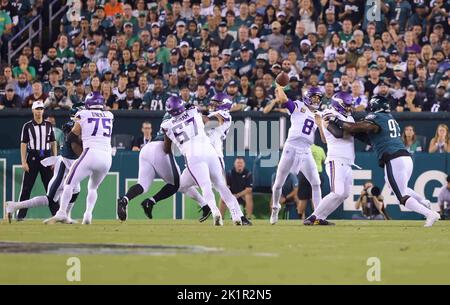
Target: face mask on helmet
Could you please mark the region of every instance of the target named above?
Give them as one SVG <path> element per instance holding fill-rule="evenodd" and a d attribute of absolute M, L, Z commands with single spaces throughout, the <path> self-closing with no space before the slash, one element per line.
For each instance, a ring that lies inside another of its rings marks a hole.
<path fill-rule="evenodd" d="M 322 101 L 323 94 L 322 93 L 319 88 L 313 87 L 311 87 L 306 94 L 303 100 L 305 104 L 309 106 L 315 110 L 317 110 L 320 108 Z"/>
<path fill-rule="evenodd" d="M 231 101 L 229 96 L 225 94 L 221 93 L 213 96 L 212 100 L 211 98 L 211 103 L 212 109 L 213 111 L 224 110 L 230 110 L 232 105 L 232 101 Z"/>

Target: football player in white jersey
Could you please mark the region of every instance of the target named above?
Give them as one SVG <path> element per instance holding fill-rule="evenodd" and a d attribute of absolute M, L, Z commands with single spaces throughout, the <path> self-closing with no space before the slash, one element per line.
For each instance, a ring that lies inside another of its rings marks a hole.
<path fill-rule="evenodd" d="M 92 214 L 97 198 L 97 189 L 110 169 L 112 161 L 111 150 L 111 137 L 114 117 L 112 113 L 104 110 L 105 101 L 102 95 L 98 92 L 93 92 L 86 97 L 85 104 L 86 110 L 79 111 L 76 116 L 77 120 L 68 137 L 77 137 L 81 135 L 83 146 L 83 151 L 79 158 L 73 163 L 65 182 L 64 190 L 61 196 L 60 208 L 55 216 L 44 221 L 44 223 L 51 224 L 59 222 L 67 222 L 67 207 L 71 198 L 74 189 L 84 178 L 89 177 L 86 207 L 82 223 L 89 224 L 92 222 Z"/>
<path fill-rule="evenodd" d="M 223 141 L 225 140 L 232 123 L 232 119 L 229 111 L 232 105 L 232 101 L 228 95 L 223 93 L 217 93 L 210 99 L 211 111 L 208 115 L 203 117 L 206 132 L 219 158 L 223 174 L 225 178 L 225 166 L 223 152 Z M 243 225 L 252 225 L 252 223 L 244 216 L 237 200 L 233 195 L 230 200 L 224 203 L 228 206 L 233 218 L 233 221 L 237 224 L 241 223 Z M 190 185 L 195 185 L 195 182 L 189 173 L 182 175 L 183 179 L 181 191 L 184 192 L 184 189 Z M 197 201 L 203 210 L 206 203 L 205 200 L 197 200 Z"/>
<path fill-rule="evenodd" d="M 171 151 L 167 154 L 164 150 L 164 134 L 161 130 L 153 141 L 145 145 L 139 153 L 139 164 L 138 183 L 129 188 L 126 194 L 118 199 L 117 204 L 117 212 L 118 218 L 122 221 L 127 220 L 127 206 L 130 200 L 142 194 L 147 192 L 153 181 L 157 175 L 164 180 L 167 184 L 151 198 L 146 198 L 141 204 L 147 217 L 153 219 L 152 211 L 155 204 L 160 201 L 170 197 L 179 190 L 180 182 L 180 170 Z M 185 194 L 198 202 L 202 208 L 203 213 L 199 221 L 203 222 L 210 216 L 211 210 L 197 190 L 193 186 L 184 190 Z M 167 112 L 163 118 L 163 122 L 170 120 L 170 116 Z"/>
<path fill-rule="evenodd" d="M 318 87 L 311 87 L 307 92 L 302 102 L 298 100 L 294 101 L 288 99 L 282 87 L 277 86 L 276 91 L 276 98 L 278 102 L 288 109 L 291 116 L 291 125 L 277 169 L 275 181 L 272 188 L 272 199 L 273 205 L 270 220 L 271 225 L 277 223 L 278 219 L 278 214 L 281 207 L 280 200 L 283 185 L 289 173 L 296 175 L 301 171 L 311 184 L 312 192 L 312 201 L 316 209 L 319 205 L 321 198 L 320 180 L 316 165 L 310 148 L 314 141 L 314 137 L 317 126 L 315 122 L 315 113 L 319 108 L 321 103 L 322 93 Z"/>
<path fill-rule="evenodd" d="M 169 151 L 172 143 L 176 144 L 185 159 L 187 170 L 184 171 L 181 177 L 180 190 L 184 188 L 183 181 L 188 181 L 192 179 L 201 189 L 204 198 L 211 210 L 214 220 L 213 224 L 217 226 L 223 225 L 222 217 L 216 204 L 214 194 L 212 190 L 212 183 L 226 203 L 231 202 L 235 199 L 231 192 L 227 187 L 218 155 L 205 132 L 203 119 L 197 108 L 193 107 L 186 109 L 184 103 L 179 97 L 171 96 L 166 103 L 166 109 L 172 117 L 171 119 L 162 123 L 161 126 L 165 134 L 165 152 Z M 236 219 L 237 214 L 232 211 L 233 221 L 237 224 L 242 224 L 241 219 Z"/>
<path fill-rule="evenodd" d="M 304 225 L 334 225 L 334 223 L 329 222 L 325 219 L 350 195 L 350 189 L 353 183 L 352 176 L 352 166 L 355 160 L 354 137 L 350 133 L 344 132 L 331 122 L 327 122 L 329 117 L 337 117 L 343 121 L 353 123 L 355 122 L 352 116 L 353 103 L 351 94 L 346 92 L 341 91 L 333 95 L 331 102 L 331 108 L 324 111 L 322 115 L 322 126 L 319 126 L 325 138 L 328 150 L 325 165 L 326 170 L 330 183 L 330 193 L 323 198 L 313 214 L 304 221 Z"/>

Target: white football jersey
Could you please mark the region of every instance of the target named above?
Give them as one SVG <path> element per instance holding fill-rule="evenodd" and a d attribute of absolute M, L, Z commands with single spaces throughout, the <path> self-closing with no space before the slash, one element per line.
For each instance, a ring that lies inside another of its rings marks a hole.
<path fill-rule="evenodd" d="M 328 131 L 325 127 L 325 123 L 326 122 L 322 121 L 322 127 L 327 143 L 327 149 L 328 147 L 327 156 L 328 159 L 332 159 L 336 158 L 349 160 L 353 164 L 355 159 L 354 138 L 351 134 L 347 134 L 342 138 L 338 138 L 334 137 L 332 133 Z M 353 123 L 355 122 L 353 117 L 351 115 L 345 116 L 333 109 L 327 109 L 321 114 L 324 116 L 331 113 L 334 116 L 338 118 L 343 121 Z"/>
<path fill-rule="evenodd" d="M 80 124 L 82 131 L 81 135 L 83 144 L 83 148 L 93 148 L 106 151 L 111 152 L 111 137 L 113 125 L 114 115 L 109 111 L 105 111 L 94 109 L 90 110 L 82 110 L 77 113 L 76 117 L 78 118 L 77 122 Z"/>
<path fill-rule="evenodd" d="M 292 102 L 296 105 L 291 115 L 291 124 L 285 144 L 288 144 L 299 148 L 310 147 L 314 142 L 315 133 L 317 128 L 314 117 L 314 113 L 301 101 L 297 100 Z"/>
<path fill-rule="evenodd" d="M 203 119 L 201 114 L 196 107 L 194 107 L 177 116 L 171 118 L 160 125 L 166 135 L 176 145 L 183 155 L 196 155 L 200 156 L 211 151 L 212 146 L 208 137 L 206 134 L 204 127 Z"/>
<path fill-rule="evenodd" d="M 230 111 L 220 110 L 211 113 L 207 116 L 210 117 L 219 116 L 223 118 L 223 124 L 217 127 L 211 129 L 207 131 L 207 135 L 209 136 L 211 143 L 219 156 L 219 157 L 223 157 L 223 142 L 226 138 L 232 122 L 231 116 L 229 112 Z"/>

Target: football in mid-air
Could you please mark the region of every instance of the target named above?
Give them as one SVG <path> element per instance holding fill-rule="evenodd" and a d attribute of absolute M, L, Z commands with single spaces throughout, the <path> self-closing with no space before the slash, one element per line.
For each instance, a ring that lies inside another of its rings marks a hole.
<path fill-rule="evenodd" d="M 289 82 L 289 76 L 286 72 L 282 71 L 277 76 L 275 80 L 277 84 L 283 87 L 287 86 Z"/>

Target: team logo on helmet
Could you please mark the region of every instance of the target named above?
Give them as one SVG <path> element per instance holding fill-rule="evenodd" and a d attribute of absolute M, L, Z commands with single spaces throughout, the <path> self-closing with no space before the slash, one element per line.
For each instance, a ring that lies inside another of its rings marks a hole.
<path fill-rule="evenodd" d="M 180 97 L 176 96 L 171 96 L 167 99 L 166 104 L 166 111 L 173 117 L 185 112 L 186 109 L 183 101 Z"/>

